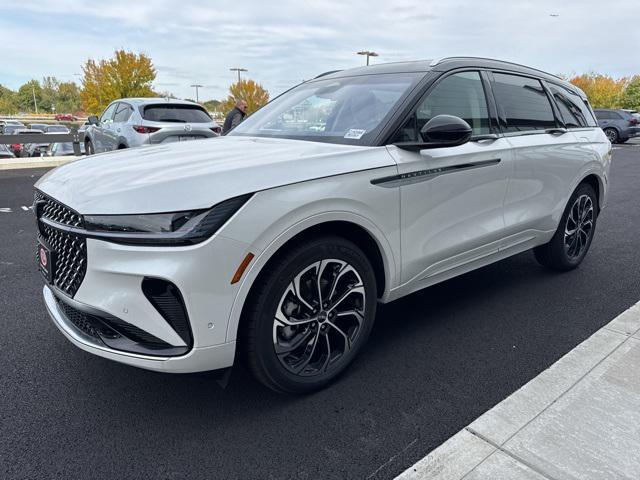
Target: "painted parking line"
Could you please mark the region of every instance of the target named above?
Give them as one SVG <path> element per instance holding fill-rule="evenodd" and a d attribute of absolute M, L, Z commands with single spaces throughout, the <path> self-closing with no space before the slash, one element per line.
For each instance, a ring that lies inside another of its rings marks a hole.
<path fill-rule="evenodd" d="M 0 213 L 13 213 L 30 212 L 33 210 L 33 206 L 27 206 L 23 205 L 18 208 L 14 209 L 10 207 L 0 207 Z"/>
<path fill-rule="evenodd" d="M 541 480 L 567 478 L 595 479 L 610 478 L 640 478 L 640 456 L 628 453 L 640 451 L 640 439 L 632 426 L 640 424 L 640 389 L 637 373 L 640 369 L 640 301 L 602 328 L 520 389 L 484 414 L 401 474 L 395 480 L 474 480 L 500 478 Z"/>

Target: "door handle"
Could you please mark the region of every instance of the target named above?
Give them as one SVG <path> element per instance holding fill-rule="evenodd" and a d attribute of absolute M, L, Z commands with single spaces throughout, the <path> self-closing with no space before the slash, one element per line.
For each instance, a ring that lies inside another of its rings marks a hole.
<path fill-rule="evenodd" d="M 484 135 L 480 135 L 472 136 L 471 141 L 475 142 L 478 141 L 482 141 L 489 140 L 493 141 L 498 139 L 499 138 L 497 134 L 482 134 Z"/>
<path fill-rule="evenodd" d="M 552 134 L 561 135 L 567 133 L 568 130 L 565 128 L 551 128 L 545 130 L 545 133 Z"/>

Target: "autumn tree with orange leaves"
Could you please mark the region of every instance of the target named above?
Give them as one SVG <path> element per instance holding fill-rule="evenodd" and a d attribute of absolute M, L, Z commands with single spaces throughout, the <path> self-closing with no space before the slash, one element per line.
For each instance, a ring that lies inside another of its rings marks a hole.
<path fill-rule="evenodd" d="M 592 73 L 571 77 L 569 81 L 584 91 L 587 96 L 593 108 L 622 108 L 624 92 L 629 80 L 625 77 L 615 79 L 607 75 Z"/>
<path fill-rule="evenodd" d="M 130 97 L 148 97 L 156 95 L 152 88 L 152 83 L 156 77 L 156 71 L 150 58 L 143 53 L 138 54 L 123 50 L 117 50 L 111 59 L 97 61 L 90 59 L 82 66 L 83 73 L 82 84 L 80 95 L 84 109 L 87 113 L 101 113 L 110 102 L 116 99 Z"/>
<path fill-rule="evenodd" d="M 229 89 L 229 96 L 218 106 L 218 111 L 224 114 L 228 113 L 235 105 L 237 101 L 242 100 L 246 101 L 248 106 L 247 110 L 247 114 L 251 114 L 266 104 L 269 100 L 269 94 L 267 90 L 262 87 L 259 83 L 249 79 L 250 80 L 241 80 L 231 85 Z"/>

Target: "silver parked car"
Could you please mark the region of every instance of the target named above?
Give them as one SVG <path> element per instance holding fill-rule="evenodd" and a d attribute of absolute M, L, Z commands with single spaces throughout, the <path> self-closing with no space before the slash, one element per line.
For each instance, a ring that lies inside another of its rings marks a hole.
<path fill-rule="evenodd" d="M 127 98 L 114 101 L 105 110 L 100 117 L 92 116 L 88 118 L 89 125 L 85 133 L 85 151 L 89 154 L 145 145 L 165 143 L 206 138 L 217 136 L 221 133 L 221 127 L 213 121 L 205 109 L 197 103 L 173 99 L 157 98 Z"/>

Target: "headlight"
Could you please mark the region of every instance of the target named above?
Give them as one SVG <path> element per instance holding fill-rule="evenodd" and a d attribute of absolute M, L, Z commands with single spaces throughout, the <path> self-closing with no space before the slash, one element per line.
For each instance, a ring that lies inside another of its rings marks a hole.
<path fill-rule="evenodd" d="M 209 209 L 152 214 L 116 215 L 85 215 L 84 220 L 87 236 L 125 244 L 166 245 L 186 245 L 195 244 L 203 241 L 212 235 L 249 200 L 252 194 L 248 194 L 229 199 L 218 204 Z"/>

